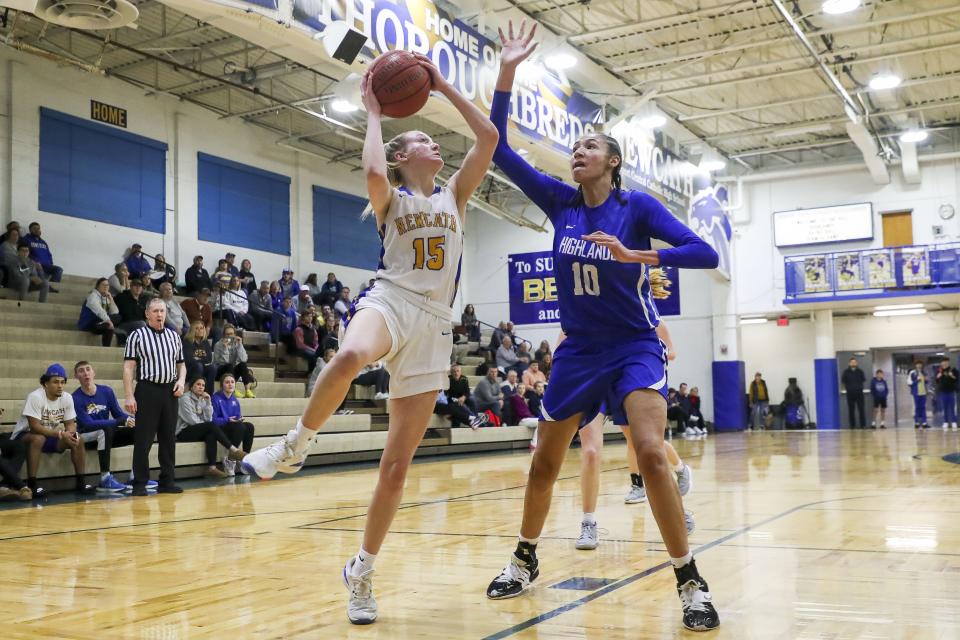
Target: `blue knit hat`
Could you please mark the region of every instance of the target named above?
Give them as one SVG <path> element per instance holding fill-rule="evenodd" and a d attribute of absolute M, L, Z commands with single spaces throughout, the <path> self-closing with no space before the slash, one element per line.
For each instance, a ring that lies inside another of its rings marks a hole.
<path fill-rule="evenodd" d="M 53 363 L 46 369 L 45 375 L 50 376 L 58 376 L 66 379 L 67 376 L 64 368 L 61 364 L 57 363 Z"/>

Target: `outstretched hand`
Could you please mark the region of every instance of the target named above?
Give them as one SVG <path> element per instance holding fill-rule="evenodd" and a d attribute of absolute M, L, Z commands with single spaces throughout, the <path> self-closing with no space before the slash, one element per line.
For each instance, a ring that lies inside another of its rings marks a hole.
<path fill-rule="evenodd" d="M 532 42 L 537 27 L 535 23 L 528 33 L 525 33 L 526 25 L 525 19 L 520 26 L 519 32 L 515 37 L 512 20 L 508 24 L 508 35 L 505 35 L 502 29 L 498 27 L 498 31 L 502 45 L 500 61 L 502 67 L 515 67 L 528 58 L 540 43 Z"/>
<path fill-rule="evenodd" d="M 381 106 L 375 94 L 370 86 L 370 82 L 371 74 L 369 70 L 363 75 L 361 82 L 361 100 L 366 111 L 370 114 L 379 117 L 382 112 Z"/>
<path fill-rule="evenodd" d="M 427 71 L 430 76 L 433 90 L 442 91 L 447 83 L 445 79 L 439 70 L 429 58 L 422 54 L 414 53 L 414 56 Z"/>

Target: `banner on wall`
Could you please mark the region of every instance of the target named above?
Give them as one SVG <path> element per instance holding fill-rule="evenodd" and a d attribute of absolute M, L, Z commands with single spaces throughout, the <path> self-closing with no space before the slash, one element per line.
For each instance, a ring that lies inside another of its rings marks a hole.
<path fill-rule="evenodd" d="M 692 230 L 718 252 L 719 260 L 717 271 L 727 279 L 731 279 L 731 258 L 733 230 L 729 214 L 726 208 L 728 201 L 728 194 L 725 187 L 715 184 L 707 177 L 700 175 L 694 181 L 695 192 L 691 200 L 688 224 Z"/>
<path fill-rule="evenodd" d="M 862 274 L 861 259 L 861 253 L 854 253 L 838 254 L 835 258 L 835 276 L 838 290 L 843 290 L 862 289 L 864 285 Z"/>
<path fill-rule="evenodd" d="M 862 253 L 866 262 L 867 280 L 867 284 L 868 288 L 881 288 L 892 287 L 896 285 L 896 281 L 893 271 L 893 257 L 891 249 L 882 249 Z"/>
<path fill-rule="evenodd" d="M 928 253 L 926 248 L 905 248 L 901 250 L 902 266 L 902 280 L 904 286 L 913 286 L 931 284 L 929 265 Z"/>
<path fill-rule="evenodd" d="M 805 292 L 812 292 L 829 291 L 831 287 L 828 278 L 825 256 L 809 256 L 804 259 L 804 288 Z"/>
<path fill-rule="evenodd" d="M 553 323 L 560 322 L 560 315 L 552 251 L 542 251 L 509 255 L 507 260 L 510 313 L 510 321 L 518 325 Z M 666 276 L 671 281 L 669 298 L 654 301 L 660 316 L 679 316 L 681 312 L 680 307 L 680 276 L 679 269 L 672 267 L 662 267 Z"/>

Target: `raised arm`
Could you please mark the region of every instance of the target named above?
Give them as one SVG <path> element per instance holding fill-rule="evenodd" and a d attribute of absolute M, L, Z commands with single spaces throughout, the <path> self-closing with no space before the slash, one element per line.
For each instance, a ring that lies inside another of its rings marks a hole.
<path fill-rule="evenodd" d="M 463 117 L 476 138 L 474 144 L 467 153 L 459 169 L 448 182 L 455 195 L 462 220 L 465 216 L 466 204 L 483 179 L 490 165 L 499 137 L 496 127 L 477 107 L 448 83 L 439 71 L 428 58 L 420 54 L 416 54 L 417 58 L 430 74 L 434 90 L 446 96 Z"/>
<path fill-rule="evenodd" d="M 381 107 L 374 93 L 369 87 L 369 81 L 370 75 L 368 70 L 361 82 L 361 95 L 363 104 L 367 111 L 367 127 L 362 155 L 362 160 L 371 207 L 377 220 L 378 229 L 383 223 L 388 210 L 392 192 L 392 188 L 389 180 L 386 154 L 384 149 L 381 122 Z"/>

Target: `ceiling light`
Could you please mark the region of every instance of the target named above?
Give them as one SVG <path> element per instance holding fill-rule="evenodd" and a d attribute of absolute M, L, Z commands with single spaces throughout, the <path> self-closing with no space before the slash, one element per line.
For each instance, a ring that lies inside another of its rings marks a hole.
<path fill-rule="evenodd" d="M 928 137 L 928 133 L 924 130 L 910 130 L 900 134 L 899 141 L 907 143 L 915 143 L 925 141 Z"/>
<path fill-rule="evenodd" d="M 900 309 L 881 311 L 875 311 L 872 316 L 878 317 L 901 316 L 920 315 L 928 313 L 924 307 L 919 309 Z"/>
<path fill-rule="evenodd" d="M 714 159 L 712 160 L 708 160 L 702 161 L 699 165 L 699 170 L 707 172 L 714 172 L 722 170 L 726 167 L 726 162 L 721 159 Z"/>
<path fill-rule="evenodd" d="M 768 322 L 768 318 L 744 318 L 740 320 L 740 325 L 764 324 Z"/>
<path fill-rule="evenodd" d="M 332 101 L 330 105 L 333 110 L 342 113 L 350 113 L 358 110 L 359 107 L 349 101 L 341 99 L 337 99 Z"/>
<path fill-rule="evenodd" d="M 874 90 L 886 90 L 895 88 L 900 85 L 902 81 L 900 77 L 894 74 L 888 73 L 881 73 L 872 77 L 869 83 L 870 88 Z"/>
<path fill-rule="evenodd" d="M 824 13 L 835 15 L 847 13 L 854 10 L 859 7 L 861 3 L 860 0 L 824 0 L 822 7 Z"/>
<path fill-rule="evenodd" d="M 665 125 L 667 121 L 666 117 L 658 113 L 652 113 L 637 120 L 637 124 L 644 129 L 654 129 L 659 128 Z"/>
<path fill-rule="evenodd" d="M 921 303 L 915 304 L 889 305 L 875 306 L 875 311 L 884 311 L 906 309 L 914 309 L 925 308 L 925 305 Z"/>
<path fill-rule="evenodd" d="M 549 55 L 545 58 L 544 62 L 547 67 L 559 71 L 568 69 L 573 67 L 576 65 L 577 61 L 576 57 L 571 54 L 562 52 Z"/>

